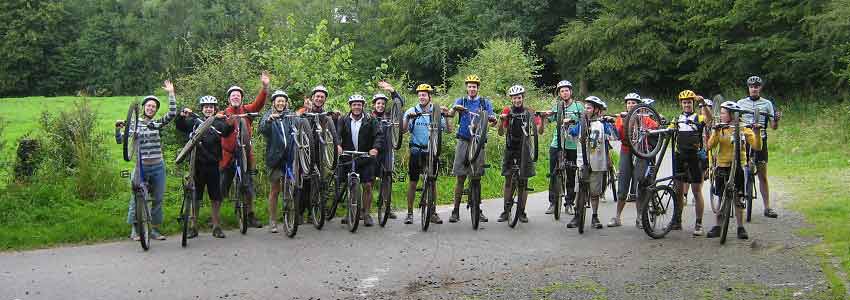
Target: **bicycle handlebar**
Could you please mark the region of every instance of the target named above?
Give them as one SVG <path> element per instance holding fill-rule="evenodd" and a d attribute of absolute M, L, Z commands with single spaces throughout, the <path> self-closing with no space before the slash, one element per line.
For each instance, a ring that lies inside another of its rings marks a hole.
<path fill-rule="evenodd" d="M 256 117 L 260 115 L 261 114 L 257 113 L 249 112 L 250 113 L 238 114 L 233 114 L 226 117 L 229 118 L 235 118 L 252 117 Z"/>

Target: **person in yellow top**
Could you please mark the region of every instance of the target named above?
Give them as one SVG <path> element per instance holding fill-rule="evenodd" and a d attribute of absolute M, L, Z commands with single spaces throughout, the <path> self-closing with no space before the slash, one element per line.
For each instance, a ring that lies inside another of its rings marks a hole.
<path fill-rule="evenodd" d="M 741 107 L 733 101 L 727 101 L 721 104 L 719 128 L 714 131 L 708 141 L 707 149 L 712 149 L 718 146 L 717 157 L 717 175 L 715 178 L 715 195 L 722 196 L 725 185 L 732 171 L 733 163 L 735 158 L 733 137 L 736 130 L 728 125 L 734 122 L 740 122 L 740 120 L 732 115 L 741 111 Z M 761 124 L 754 124 L 752 129 L 744 127 L 739 129 L 743 139 L 756 151 L 761 150 L 762 146 L 762 141 L 759 135 Z M 739 199 L 744 190 L 744 174 L 742 166 L 746 161 L 746 155 L 745 148 L 742 143 L 740 151 L 740 163 L 735 166 L 735 189 L 739 192 L 735 199 Z M 735 201 L 736 212 L 735 214 L 737 225 L 737 237 L 740 239 L 748 239 L 747 233 L 743 226 L 742 220 L 744 204 L 741 200 Z M 707 234 L 708 238 L 719 237 L 721 229 L 719 225 L 721 221 L 721 215 L 717 212 L 717 225 L 713 226 Z"/>

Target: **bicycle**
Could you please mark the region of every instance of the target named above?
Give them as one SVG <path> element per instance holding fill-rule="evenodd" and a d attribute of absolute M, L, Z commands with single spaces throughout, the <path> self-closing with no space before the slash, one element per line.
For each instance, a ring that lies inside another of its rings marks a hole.
<path fill-rule="evenodd" d="M 419 203 L 421 228 L 422 231 L 427 231 L 429 227 L 431 216 L 435 214 L 436 206 L 436 184 L 438 172 L 440 149 L 442 145 L 442 133 L 441 120 L 442 114 L 440 105 L 432 104 L 432 113 L 416 113 L 415 118 L 426 117 L 430 117 L 429 130 L 429 139 L 427 149 L 426 167 L 422 169 L 423 183 L 422 192 Z"/>
<path fill-rule="evenodd" d="M 751 222 L 753 201 L 758 198 L 759 189 L 755 183 L 758 172 L 758 165 L 756 162 L 756 151 L 752 150 L 748 144 L 745 146 L 746 152 L 746 163 L 743 167 L 744 173 L 744 195 L 746 210 L 746 222 Z M 760 124 L 767 125 L 766 122 L 769 118 L 774 118 L 778 117 L 765 112 L 760 112 L 757 106 L 754 111 L 742 111 L 741 114 L 752 114 L 754 118 L 752 124 L 746 124 L 748 128 L 752 128 L 753 124 Z M 763 145 L 766 145 L 766 130 L 763 130 L 758 138 L 762 138 Z M 761 119 L 763 117 L 766 119 Z"/>
<path fill-rule="evenodd" d="M 181 164 L 188 156 L 189 160 L 189 169 L 188 173 L 183 179 L 183 199 L 178 220 L 181 225 L 181 246 L 185 248 L 188 245 L 189 227 L 195 228 L 200 206 L 199 199 L 197 198 L 195 180 L 196 146 L 210 128 L 219 134 L 222 134 L 211 126 L 216 117 L 209 117 L 201 123 L 199 115 L 192 113 L 196 128 L 190 134 L 189 139 L 179 153 L 175 160 L 175 164 Z"/>
<path fill-rule="evenodd" d="M 338 187 L 336 203 L 342 202 L 344 198 L 347 207 L 346 220 L 350 232 L 354 233 L 358 228 L 362 212 L 363 203 L 362 194 L 362 188 L 360 184 L 360 176 L 356 171 L 356 163 L 357 159 L 372 158 L 368 152 L 350 151 L 343 151 L 338 158 L 340 162 L 343 157 L 350 157 L 350 162 L 343 163 L 341 162 L 337 164 L 337 176 L 341 176 L 342 166 L 351 166 L 345 177 L 345 181 L 344 186 Z M 334 207 L 338 206 L 335 203 Z"/>
<path fill-rule="evenodd" d="M 470 211 L 472 226 L 474 230 L 478 229 L 480 222 L 481 211 L 480 207 L 481 203 L 481 185 L 480 180 L 483 175 L 486 165 L 480 166 L 476 163 L 487 142 L 488 123 L 488 118 L 482 116 L 486 116 L 487 112 L 481 107 L 477 113 L 470 112 L 465 109 L 463 111 L 471 115 L 471 119 L 469 129 L 471 138 L 469 146 L 467 150 L 465 164 L 470 166 L 471 170 L 468 195 L 467 207 Z"/>
<path fill-rule="evenodd" d="M 313 131 L 311 137 L 311 149 L 316 151 L 311 153 L 311 163 L 309 176 L 309 193 L 307 196 L 310 201 L 309 207 L 311 219 L 315 228 L 321 230 L 326 221 L 330 220 L 335 216 L 336 208 L 335 195 L 323 195 L 321 191 L 335 191 L 335 181 L 332 174 L 335 169 L 336 160 L 335 145 L 332 133 L 328 128 L 332 122 L 328 112 L 314 113 L 306 112 L 301 116 L 309 121 Z M 323 126 L 323 120 L 327 123 Z"/>
<path fill-rule="evenodd" d="M 583 166 L 579 176 L 579 189 L 576 196 L 574 210 L 576 217 L 576 224 L 579 234 L 583 234 L 587 208 L 588 208 L 591 197 L 589 180 L 590 174 L 590 165 L 588 159 L 587 145 L 588 143 L 587 138 L 590 134 L 590 121 L 588 115 L 582 115 L 579 120 L 581 131 L 579 139 L 581 146 Z"/>
<path fill-rule="evenodd" d="M 385 227 L 391 213 L 392 192 L 393 174 L 395 170 L 395 150 L 400 147 L 392 137 L 386 140 L 386 142 L 382 150 L 383 154 L 383 160 L 380 165 L 380 176 L 381 183 L 379 193 L 377 209 L 378 222 L 381 227 Z M 396 126 L 394 121 L 384 119 L 380 121 L 383 132 L 393 134 L 393 126 Z"/>
<path fill-rule="evenodd" d="M 508 113 L 509 123 L 508 128 L 513 128 L 514 122 L 518 121 L 522 123 L 522 137 L 520 143 L 521 147 L 519 160 L 512 159 L 510 175 L 511 173 L 511 201 L 507 205 L 509 216 L 509 227 L 514 228 L 525 211 L 525 207 L 527 199 L 527 175 L 524 180 L 520 180 L 521 173 L 525 172 L 530 162 L 536 162 L 538 157 L 538 134 L 533 122 L 530 118 L 531 114 L 527 113 Z M 525 149 L 529 138 L 533 139 L 533 143 L 529 145 L 531 149 Z M 507 138 L 510 144 L 511 134 L 507 134 Z M 542 113 L 534 113 L 538 116 Z M 516 210 L 511 209 L 515 206 Z"/>
<path fill-rule="evenodd" d="M 732 206 L 733 201 L 738 204 L 742 195 L 735 185 L 737 173 L 737 169 L 741 168 L 740 164 L 741 158 L 742 141 L 741 136 L 741 125 L 737 122 L 732 122 L 732 124 L 719 124 L 715 126 L 718 129 L 733 127 L 734 132 L 732 137 L 734 156 L 728 177 L 721 195 L 720 225 L 721 227 L 720 244 L 725 244 L 728 232 L 729 223 L 729 219 L 733 216 L 734 212 Z M 737 116 L 738 112 L 734 112 L 733 120 L 737 120 Z"/>
<path fill-rule="evenodd" d="M 571 113 L 565 111 L 565 106 L 560 102 L 556 118 L 556 129 L 557 151 L 558 155 L 554 169 L 554 173 L 549 176 L 555 176 L 550 185 L 550 193 L 554 193 L 553 214 L 555 221 L 560 220 L 560 212 L 561 203 L 567 203 L 569 186 L 567 181 L 569 172 L 575 173 L 578 168 L 577 164 L 568 160 L 566 154 L 566 148 L 564 148 L 564 144 L 568 138 L 569 126 L 562 122 L 569 113 L 577 117 L 582 114 L 575 112 Z M 565 206 L 565 212 L 570 215 L 574 214 L 573 204 Z"/>
<path fill-rule="evenodd" d="M 124 124 L 122 140 L 123 148 L 123 157 L 125 161 L 129 162 L 136 158 L 136 164 L 132 176 L 126 171 L 121 171 L 121 178 L 131 177 L 131 184 L 132 194 L 134 201 L 134 228 L 139 237 L 140 244 L 144 251 L 150 250 L 151 229 L 151 215 L 149 202 L 153 201 L 149 196 L 149 188 L 148 184 L 144 179 L 144 173 L 140 151 L 138 131 L 139 125 L 139 106 L 131 103 Z M 151 122 L 146 125 L 150 128 L 158 130 L 158 125 Z M 131 126 L 133 129 L 131 133 Z"/>
<path fill-rule="evenodd" d="M 236 114 L 228 116 L 228 118 L 237 118 L 237 125 L 235 128 L 236 139 L 237 143 L 233 161 L 233 165 L 235 172 L 233 183 L 234 189 L 232 189 L 231 198 L 235 203 L 235 211 L 237 216 L 241 234 L 246 235 L 250 220 L 248 208 L 245 202 L 248 197 L 249 185 L 252 184 L 250 177 L 246 180 L 243 176 L 250 176 L 248 168 L 248 156 L 247 154 L 251 147 L 250 137 L 247 133 L 250 119 L 260 115 L 257 113 L 247 113 L 243 114 Z"/>
<path fill-rule="evenodd" d="M 646 172 L 646 176 L 638 183 L 638 201 L 641 223 L 646 234 L 654 239 L 664 238 L 671 230 L 676 215 L 681 213 L 676 192 L 673 188 L 673 179 L 682 174 L 676 174 L 662 179 L 656 180 L 660 166 L 663 162 L 668 146 L 675 143 L 678 130 L 674 128 L 657 129 L 661 127 L 667 127 L 667 122 L 650 105 L 640 104 L 628 113 L 624 130 L 627 137 L 626 141 L 630 144 L 633 154 L 641 158 L 650 160 L 650 164 Z M 674 214 L 670 215 L 670 205 L 672 201 Z M 665 181 L 671 181 L 665 185 L 658 184 Z"/>
<path fill-rule="evenodd" d="M 304 198 L 301 192 L 303 185 L 304 179 L 310 167 L 310 141 L 308 133 L 310 131 L 309 124 L 303 121 L 298 123 L 298 116 L 290 113 L 282 116 L 275 121 L 278 122 L 282 136 L 286 135 L 284 123 L 286 119 L 290 121 L 292 139 L 294 143 L 293 160 L 291 174 L 286 172 L 285 167 L 282 171 L 281 181 L 282 201 L 281 210 L 283 218 L 283 225 L 285 233 L 290 239 L 295 236 L 303 214 L 301 205 Z M 285 139 L 282 140 L 286 143 Z"/>

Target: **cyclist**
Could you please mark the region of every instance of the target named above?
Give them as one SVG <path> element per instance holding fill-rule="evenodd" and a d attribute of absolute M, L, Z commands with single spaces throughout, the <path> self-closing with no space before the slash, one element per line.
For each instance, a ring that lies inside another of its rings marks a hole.
<path fill-rule="evenodd" d="M 577 149 L 583 153 L 587 153 L 587 158 L 581 157 L 577 159 L 581 174 L 581 179 L 589 183 L 589 188 L 590 200 L 593 212 L 591 222 L 591 226 L 597 229 L 602 229 L 603 226 L 598 217 L 599 198 L 604 195 L 607 185 L 607 178 L 609 163 L 608 148 L 606 142 L 618 139 L 611 124 L 614 121 L 609 117 L 604 117 L 603 112 L 607 107 L 604 101 L 595 96 L 590 96 L 584 99 L 585 113 L 589 119 L 589 136 L 582 137 L 582 130 L 581 125 L 571 126 L 569 134 L 575 138 L 582 138 L 586 139 L 587 149 Z M 569 228 L 573 228 L 577 227 L 578 216 L 574 216 L 567 226 Z M 577 121 L 569 121 L 574 124 Z M 584 164 L 586 159 L 587 165 Z"/>
<path fill-rule="evenodd" d="M 277 222 L 278 218 L 278 195 L 282 189 L 281 180 L 282 176 L 292 176 L 292 162 L 294 155 L 294 140 L 292 134 L 292 130 L 300 119 L 284 118 L 286 114 L 290 113 L 289 106 L 289 98 L 288 94 L 281 90 L 277 90 L 270 96 L 272 105 L 262 118 L 260 124 L 260 131 L 266 139 L 266 151 L 265 162 L 269 172 L 270 189 L 268 198 L 269 230 L 272 234 L 278 232 Z"/>
<path fill-rule="evenodd" d="M 515 121 L 511 126 L 509 121 L 511 114 L 520 114 L 524 115 L 525 120 L 533 121 L 538 134 L 542 134 L 542 122 L 539 117 L 535 116 L 533 111 L 524 107 L 525 88 L 520 85 L 514 85 L 508 90 L 508 94 L 511 98 L 511 106 L 505 107 L 502 111 L 500 116 L 502 120 L 498 129 L 498 134 L 504 136 L 507 127 L 506 149 L 505 149 L 502 167 L 502 175 L 505 176 L 504 191 L 504 210 L 498 218 L 497 222 L 503 222 L 508 220 L 511 207 L 513 203 L 512 195 L 511 176 L 511 170 L 513 162 L 520 163 L 522 151 L 526 151 L 528 159 L 526 166 L 520 165 L 519 180 L 519 186 L 514 188 L 518 191 L 519 201 L 523 201 L 523 204 L 527 199 L 527 188 L 528 178 L 536 176 L 535 166 L 535 162 L 531 159 L 533 155 L 531 152 L 531 139 L 527 139 L 525 144 L 521 144 L 525 129 L 521 121 Z M 519 220 L 524 223 L 529 222 L 525 211 L 517 211 L 520 215 Z M 534 133 L 528 132 L 529 136 Z"/>
<path fill-rule="evenodd" d="M 222 110 L 217 112 L 217 99 L 213 96 L 207 95 L 199 98 L 199 105 L 202 112 L 201 119 L 192 118 L 191 109 L 184 108 L 175 121 L 177 129 L 189 136 L 206 118 L 216 118 L 211 125 L 211 129 L 206 132 L 195 147 L 195 173 L 193 174 L 195 183 L 195 197 L 199 204 L 203 197 L 203 193 L 205 186 L 212 206 L 212 212 L 211 216 L 213 226 L 212 235 L 217 238 L 226 238 L 221 227 L 220 210 L 223 198 L 220 187 L 220 172 L 218 168 L 222 155 L 221 137 L 230 135 L 233 131 L 233 127 L 224 121 L 225 116 Z M 193 238 L 197 236 L 197 229 L 193 226 L 190 230 L 188 237 Z"/>
<path fill-rule="evenodd" d="M 725 186 L 732 171 L 731 167 L 734 159 L 734 145 L 733 141 L 734 129 L 727 126 L 724 128 L 719 128 L 714 131 L 708 142 L 708 149 L 718 147 L 717 160 L 717 175 L 715 178 L 715 194 L 721 197 Z M 762 148 L 761 139 L 759 135 L 761 124 L 753 124 L 753 130 L 745 127 L 740 128 L 742 136 L 751 147 L 755 150 L 759 150 Z M 733 113 L 741 111 L 741 107 L 733 101 L 726 101 L 721 104 L 720 115 L 720 122 L 729 125 L 733 122 L 738 122 L 733 117 Z M 737 237 L 740 239 L 748 239 L 748 235 L 743 225 L 742 217 L 743 215 L 744 203 L 738 195 L 735 202 L 735 214 L 737 225 Z M 742 165 L 746 163 L 746 153 L 743 147 L 741 149 L 741 161 L 735 170 L 735 180 L 734 185 L 739 195 L 742 195 L 744 190 L 744 174 Z M 716 214 L 718 225 L 713 226 L 706 236 L 712 238 L 720 236 L 721 211 Z"/>
<path fill-rule="evenodd" d="M 318 85 L 311 90 L 309 102 L 305 101 L 304 112 L 317 113 L 325 113 L 325 106 L 329 94 L 328 89 L 322 85 Z M 336 152 L 336 145 L 340 145 L 335 122 L 330 114 L 320 117 L 318 125 L 315 118 L 307 118 L 311 128 L 315 129 L 319 126 L 329 131 L 333 141 L 326 141 L 327 145 Z M 320 140 L 314 138 L 311 134 L 311 145 L 310 150 L 313 164 L 317 166 L 322 156 L 320 153 Z M 328 199 L 334 199 L 334 190 L 330 188 L 326 188 L 319 192 L 322 202 Z M 319 186 L 326 187 L 331 186 L 332 174 L 328 173 L 321 176 L 324 182 L 320 182 Z M 310 185 L 305 185 L 305 189 L 301 191 L 305 195 L 310 195 Z M 310 206 L 306 204 L 301 206 L 301 211 L 305 210 Z M 320 170 L 320 172 L 325 172 L 325 170 Z"/>
<path fill-rule="evenodd" d="M 160 106 L 160 100 L 153 95 L 144 97 L 141 102 L 142 114 L 138 121 L 138 127 L 129 128 L 130 132 L 137 134 L 138 154 L 137 159 L 141 160 L 142 173 L 145 177 L 141 179 L 149 185 L 149 192 L 153 197 L 153 204 L 151 208 L 151 221 L 152 229 L 150 235 L 151 239 L 162 240 L 167 238 L 158 232 L 163 220 L 162 200 L 164 195 L 166 175 L 160 135 L 159 130 L 173 119 L 177 114 L 176 98 L 173 85 L 168 79 L 164 83 L 163 89 L 168 92 L 169 102 L 168 111 L 165 116 L 158 119 L 153 119 Z M 129 203 L 127 222 L 131 225 L 131 239 L 138 241 L 139 237 L 133 225 L 135 221 L 135 200 L 132 194 Z M 123 137 L 121 127 L 130 126 L 119 120 L 116 124 L 115 135 L 117 143 L 121 143 Z"/>
<path fill-rule="evenodd" d="M 391 117 L 387 114 L 386 110 L 389 99 L 384 93 L 376 93 L 372 99 L 372 105 L 373 109 L 371 115 L 379 121 Z M 384 90 L 389 92 L 393 100 L 399 101 L 400 104 L 403 108 L 404 100 L 399 93 L 397 93 L 392 85 L 385 81 L 381 81 L 377 84 Z M 383 163 L 388 163 L 392 160 L 388 160 L 387 156 L 391 154 L 392 149 L 388 149 L 385 151 L 379 151 L 378 158 L 378 164 L 375 164 L 376 170 L 376 174 L 382 174 L 377 172 L 379 171 Z M 397 215 L 391 210 L 388 216 L 391 219 L 396 219 Z M 393 174 L 383 174 L 382 178 L 387 178 Z M 390 138 L 393 138 L 384 134 L 385 141 Z M 384 130 L 384 126 L 380 126 L 381 130 Z M 384 143 L 384 147 L 386 148 L 388 143 Z"/>
<path fill-rule="evenodd" d="M 262 87 L 254 101 L 252 103 L 243 105 L 244 90 L 237 86 L 231 86 L 226 93 L 230 105 L 225 109 L 225 115 L 228 116 L 228 123 L 238 129 L 238 118 L 230 118 L 234 115 L 249 113 L 257 113 L 264 107 L 268 93 L 269 81 L 269 76 L 267 72 L 262 72 L 261 77 Z M 236 169 L 234 156 L 237 152 L 237 134 L 232 134 L 221 139 L 223 154 L 219 167 L 221 171 L 221 177 L 222 181 L 221 185 L 223 194 L 228 194 L 231 185 L 236 174 Z M 244 185 L 247 187 L 245 203 L 246 207 L 249 213 L 248 218 L 249 226 L 258 228 L 262 228 L 262 224 L 256 220 L 253 210 L 253 201 L 255 194 L 252 177 L 256 172 L 254 160 L 253 149 L 250 145 L 246 145 L 248 161 L 248 174 L 243 174 Z M 247 134 L 250 138 L 252 135 L 252 129 L 251 122 L 248 121 L 247 132 L 241 134 Z"/>
<path fill-rule="evenodd" d="M 496 120 L 490 100 L 479 95 L 478 93 L 481 81 L 477 75 L 470 75 L 465 78 L 465 83 L 467 92 L 466 96 L 456 99 L 452 108 L 446 116 L 453 117 L 458 110 L 460 114 L 458 121 L 458 129 L 456 136 L 457 141 L 454 158 L 452 172 L 456 177 L 456 182 L 454 190 L 454 207 L 449 222 L 459 222 L 459 208 L 466 177 L 471 174 L 471 166 L 466 163 L 468 150 L 472 136 L 469 128 L 472 120 L 472 116 L 465 112 L 476 112 L 480 109 L 486 111 L 487 117 L 491 124 L 491 126 L 496 125 Z M 483 166 L 485 161 L 485 151 L 481 151 L 477 161 L 472 163 L 478 166 Z M 479 218 L 481 222 L 489 221 L 482 211 Z M 483 168 L 477 168 L 482 170 L 483 173 Z"/>
<path fill-rule="evenodd" d="M 341 143 L 337 145 L 337 153 L 348 151 L 368 152 L 371 156 L 367 159 L 362 159 L 356 162 L 355 172 L 360 175 L 360 181 L 363 185 L 362 193 L 363 205 L 361 215 L 364 221 L 364 225 L 368 227 L 374 225 L 370 212 L 372 197 L 371 189 L 374 178 L 375 164 L 374 159 L 378 154 L 383 144 L 383 135 L 377 120 L 364 112 L 365 98 L 359 94 L 354 94 L 348 98 L 350 112 L 338 120 L 337 126 Z M 337 182 L 338 186 L 345 184 L 346 176 L 342 174 L 337 174 Z M 343 225 L 347 223 L 347 218 L 342 218 Z"/>
<path fill-rule="evenodd" d="M 584 110 L 583 105 L 572 99 L 572 91 L 573 87 L 570 81 L 562 80 L 557 84 L 556 89 L 559 98 L 553 106 L 552 112 L 548 117 L 548 122 L 554 122 L 558 127 L 563 120 L 555 120 L 559 110 L 562 105 L 566 113 L 563 117 L 572 120 L 577 120 Z M 563 178 L 567 183 L 566 200 L 564 204 L 565 210 L 568 214 L 572 214 L 573 204 L 575 196 L 575 169 L 567 169 L 567 178 Z M 553 138 L 549 148 L 549 176 L 550 188 L 558 183 L 553 181 L 555 169 L 558 157 L 558 138 L 557 134 L 553 134 Z M 561 148 L 565 153 L 567 161 L 575 164 L 577 156 L 576 148 L 576 143 L 565 136 L 563 138 L 564 142 Z M 545 214 L 551 214 L 554 212 L 555 194 L 549 193 L 549 206 Z"/>
<path fill-rule="evenodd" d="M 744 111 L 755 111 L 756 107 L 761 112 L 765 112 L 774 117 L 769 118 L 759 117 L 763 121 L 762 126 L 766 127 L 769 123 L 770 127 L 774 130 L 778 129 L 778 124 L 781 117 L 781 113 L 777 112 L 771 100 L 761 97 L 761 90 L 763 86 L 763 80 L 757 76 L 752 76 L 747 79 L 748 90 L 749 96 L 736 102 Z M 778 214 L 770 207 L 770 200 L 767 165 L 768 159 L 767 129 L 761 131 L 762 147 L 760 151 L 755 152 L 755 159 L 758 171 L 757 175 L 759 183 L 759 188 L 763 200 L 764 208 L 764 216 L 771 218 L 777 218 Z M 753 115 L 744 113 L 742 117 L 743 121 L 747 124 L 753 124 L 755 119 Z"/>
<path fill-rule="evenodd" d="M 406 224 L 413 224 L 413 203 L 416 191 L 416 187 L 420 176 L 427 163 L 427 157 L 429 152 L 428 145 L 430 134 L 429 128 L 430 124 L 430 118 L 417 115 L 421 113 L 441 113 L 433 111 L 433 105 L 431 97 L 434 90 L 429 84 L 421 84 L 416 88 L 419 104 L 412 107 L 405 112 L 402 124 L 402 131 L 409 131 L 411 134 L 409 145 L 410 153 L 408 168 L 408 173 L 409 179 L 407 191 L 407 206 L 408 210 L 404 222 Z M 441 117 L 440 127 L 447 132 L 451 132 L 452 128 L 450 123 L 446 122 L 445 117 Z M 436 212 L 431 217 L 430 222 L 437 224 L 443 224 Z M 446 113 L 448 108 L 442 108 L 442 113 Z"/>
<path fill-rule="evenodd" d="M 637 195 L 637 188 L 639 183 L 643 178 L 651 161 L 646 159 L 642 159 L 632 154 L 629 146 L 622 142 L 620 147 L 619 172 L 617 180 L 618 191 L 617 200 L 617 209 L 616 216 L 608 223 L 608 227 L 617 227 L 622 225 L 621 215 L 624 208 L 630 195 L 633 202 Z M 629 93 L 624 98 L 626 108 L 626 112 L 621 112 L 616 118 L 614 127 L 620 137 L 625 136 L 625 119 L 631 110 L 643 101 L 639 95 L 635 93 Z M 644 117 L 640 120 L 646 128 L 657 128 L 658 124 L 649 117 Z M 636 227 L 641 228 L 640 220 L 636 220 Z M 635 205 L 636 211 L 639 216 L 639 206 Z"/>
<path fill-rule="evenodd" d="M 677 201 L 679 209 L 674 213 L 674 219 L 670 227 L 675 230 L 681 230 L 681 217 L 683 208 L 686 202 L 686 195 L 689 185 L 694 195 L 696 219 L 693 233 L 694 237 L 703 235 L 702 218 L 704 207 L 704 200 L 702 192 L 703 171 L 707 166 L 707 156 L 704 148 L 703 129 L 707 123 L 712 122 L 713 118 L 712 112 L 703 104 L 703 97 L 696 95 L 692 90 L 684 90 L 677 96 L 683 112 L 674 119 L 674 123 L 670 124 L 670 128 L 676 128 L 678 135 L 675 150 L 673 154 L 673 170 L 678 197 Z M 697 113 L 695 107 L 698 103 L 701 108 L 701 112 Z"/>

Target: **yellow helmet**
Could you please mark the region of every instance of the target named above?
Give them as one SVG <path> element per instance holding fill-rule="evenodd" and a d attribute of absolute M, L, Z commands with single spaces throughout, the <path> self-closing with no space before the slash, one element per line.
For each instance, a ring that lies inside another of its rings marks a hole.
<path fill-rule="evenodd" d="M 475 83 L 480 85 L 480 78 L 476 75 L 468 75 L 465 80 L 465 83 Z"/>
<path fill-rule="evenodd" d="M 689 90 L 683 90 L 683 91 L 679 93 L 678 98 L 679 101 L 684 100 L 692 100 L 696 98 L 696 94 L 693 91 Z"/>
<path fill-rule="evenodd" d="M 421 84 L 416 88 L 416 92 L 420 92 L 424 91 L 429 93 L 433 93 L 434 89 L 428 84 Z"/>

